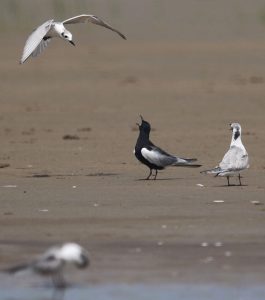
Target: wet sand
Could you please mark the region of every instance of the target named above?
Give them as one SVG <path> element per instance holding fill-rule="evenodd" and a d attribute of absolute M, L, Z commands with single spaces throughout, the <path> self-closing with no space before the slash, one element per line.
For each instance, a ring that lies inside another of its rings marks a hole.
<path fill-rule="evenodd" d="M 264 73 L 265 41 L 248 33 L 246 37 L 230 38 L 219 40 L 194 36 L 188 40 L 165 37 L 160 31 L 157 39 L 153 35 L 148 39 L 137 38 L 136 31 L 128 30 L 133 37 L 126 42 L 106 32 L 94 34 L 89 39 L 84 33 L 75 31 L 78 47 L 68 47 L 61 41 L 54 41 L 42 56 L 20 67 L 17 63 L 24 40 L 25 32 L 13 40 L 3 34 L 2 42 L 5 46 L 0 64 L 1 88 L 0 136 L 1 140 L 0 162 L 11 166 L 0 170 L 1 193 L 0 236 L 1 268 L 29 259 L 29 255 L 38 254 L 51 245 L 67 241 L 76 241 L 90 250 L 92 265 L 88 271 L 74 274 L 74 280 L 86 283 L 174 283 L 237 282 L 260 283 L 264 281 L 265 267 L 264 215 L 265 211 L 264 101 L 265 79 Z M 200 169 L 171 168 L 159 173 L 157 181 L 142 181 L 148 174 L 147 168 L 139 164 L 132 153 L 138 134 L 135 124 L 140 113 L 153 125 L 152 141 L 166 150 L 181 156 L 196 157 L 204 166 Z M 201 176 L 198 171 L 217 165 L 230 144 L 229 122 L 240 121 L 243 131 L 243 141 L 249 153 L 251 168 L 243 174 L 243 186 L 226 187 L 226 179 Z M 75 136 L 75 139 L 62 139 L 66 135 Z M 259 201 L 261 205 L 255 205 L 250 201 Z M 221 199 L 224 203 L 213 203 Z"/>

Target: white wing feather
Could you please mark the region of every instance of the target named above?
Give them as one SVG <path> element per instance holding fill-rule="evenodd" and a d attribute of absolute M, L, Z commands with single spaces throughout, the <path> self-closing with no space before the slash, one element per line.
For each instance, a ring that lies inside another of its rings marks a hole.
<path fill-rule="evenodd" d="M 44 50 L 48 45 L 51 40 L 51 38 L 44 40 L 42 39 L 40 43 L 37 47 L 32 53 L 31 55 L 32 57 L 36 57 L 44 51 Z"/>
<path fill-rule="evenodd" d="M 161 153 L 160 152 L 155 150 L 156 149 L 149 150 L 146 148 L 142 148 L 141 151 L 141 153 L 146 160 L 155 165 L 159 167 L 163 167 L 174 164 L 177 160 L 177 158 L 173 156 L 169 156 Z"/>
<path fill-rule="evenodd" d="M 222 170 L 232 170 L 230 171 L 242 170 L 248 167 L 248 154 L 242 149 L 238 147 L 234 146 L 232 146 L 227 152 L 224 157 L 219 166 Z"/>
<path fill-rule="evenodd" d="M 20 63 L 23 64 L 28 58 L 32 56 L 34 57 L 38 55 L 47 47 L 49 40 L 48 38 L 45 42 L 43 39 L 50 29 L 53 22 L 53 20 L 48 20 L 37 28 L 33 32 L 28 38 L 25 45 L 23 52 L 22 59 L 21 57 Z"/>
<path fill-rule="evenodd" d="M 95 22 L 95 17 L 93 15 L 89 15 L 81 14 L 83 15 L 76 16 L 63 21 L 62 23 L 65 24 L 71 24 L 84 23 L 89 22 L 93 23 L 94 20 Z"/>
<path fill-rule="evenodd" d="M 81 14 L 83 15 L 76 16 L 63 21 L 62 23 L 65 24 L 69 24 L 84 23 L 89 22 L 97 25 L 102 26 L 115 32 L 119 35 L 124 39 L 126 39 L 126 37 L 119 31 L 115 29 L 111 26 L 96 16 L 92 15 Z"/>

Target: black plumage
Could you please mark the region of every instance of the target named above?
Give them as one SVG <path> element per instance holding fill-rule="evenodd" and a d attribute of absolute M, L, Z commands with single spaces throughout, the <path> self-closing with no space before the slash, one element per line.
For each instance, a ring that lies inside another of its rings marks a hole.
<path fill-rule="evenodd" d="M 155 171 L 154 180 L 156 179 L 158 171 L 163 169 L 168 166 L 196 167 L 202 166 L 198 164 L 191 164 L 198 160 L 193 158 L 192 159 L 188 158 L 180 158 L 170 154 L 166 152 L 152 143 L 149 138 L 150 134 L 151 128 L 150 124 L 146 121 L 145 121 L 141 115 L 141 124 L 137 124 L 139 127 L 139 135 L 136 143 L 134 152 L 136 157 L 139 161 L 147 166 L 150 170 L 148 177 L 145 179 L 148 180 L 151 176 L 154 169 Z"/>

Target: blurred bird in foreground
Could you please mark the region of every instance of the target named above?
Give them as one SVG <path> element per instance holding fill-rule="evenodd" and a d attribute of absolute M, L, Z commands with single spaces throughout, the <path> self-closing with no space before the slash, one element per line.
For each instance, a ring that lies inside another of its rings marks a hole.
<path fill-rule="evenodd" d="M 66 243 L 61 246 L 57 247 L 53 247 L 49 249 L 44 253 L 31 262 L 11 267 L 5 270 L 7 273 L 14 274 L 19 272 L 28 270 L 34 273 L 38 274 L 42 276 L 51 276 L 53 283 L 56 288 L 66 288 L 66 283 L 63 276 L 63 271 L 64 267 L 68 264 L 74 264 L 78 268 L 82 269 L 87 267 L 90 263 L 87 251 L 79 245 L 75 243 Z"/>
<path fill-rule="evenodd" d="M 115 32 L 119 35 L 124 39 L 127 39 L 121 32 L 115 29 L 111 26 L 96 16 L 83 14 L 82 15 L 76 16 L 61 22 L 56 22 L 52 19 L 47 21 L 35 29 L 28 38 L 25 45 L 20 63 L 22 64 L 29 58 L 38 56 L 46 48 L 53 37 L 59 37 L 67 41 L 75 46 L 75 43 L 73 42 L 72 33 L 63 26 L 67 24 L 86 23 L 90 22 L 97 25 L 102 26 Z"/>
<path fill-rule="evenodd" d="M 149 180 L 152 175 L 152 171 L 155 170 L 154 180 L 156 179 L 158 171 L 163 169 L 169 166 L 190 167 L 196 168 L 202 166 L 198 164 L 191 164 L 198 160 L 194 158 L 180 158 L 176 156 L 169 154 L 160 148 L 156 146 L 151 142 L 149 138 L 151 127 L 149 123 L 143 119 L 143 118 L 140 114 L 141 120 L 141 124 L 136 123 L 139 127 L 139 134 L 136 145 L 134 151 L 135 156 L 139 161 L 147 166 L 150 170 L 149 174 L 146 180 Z"/>
<path fill-rule="evenodd" d="M 229 179 L 232 176 L 238 176 L 239 184 L 241 187 L 241 177 L 240 172 L 248 168 L 249 168 L 249 157 L 247 152 L 242 142 L 241 137 L 241 127 L 239 123 L 231 123 L 230 128 L 232 131 L 232 137 L 230 147 L 228 151 L 227 151 L 219 165 L 212 169 L 203 171 L 200 173 L 205 174 L 214 174 L 215 177 L 220 176 L 225 176 L 227 179 L 227 183 L 229 187 L 230 183 Z"/>

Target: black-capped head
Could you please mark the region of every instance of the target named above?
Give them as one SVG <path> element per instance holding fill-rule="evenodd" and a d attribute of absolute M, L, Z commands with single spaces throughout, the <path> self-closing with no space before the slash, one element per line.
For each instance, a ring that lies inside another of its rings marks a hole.
<path fill-rule="evenodd" d="M 144 132 L 148 134 L 149 134 L 151 130 L 151 126 L 148 122 L 144 120 L 142 116 L 140 115 L 141 120 L 141 124 L 137 123 L 137 124 L 139 127 L 140 132 Z"/>

